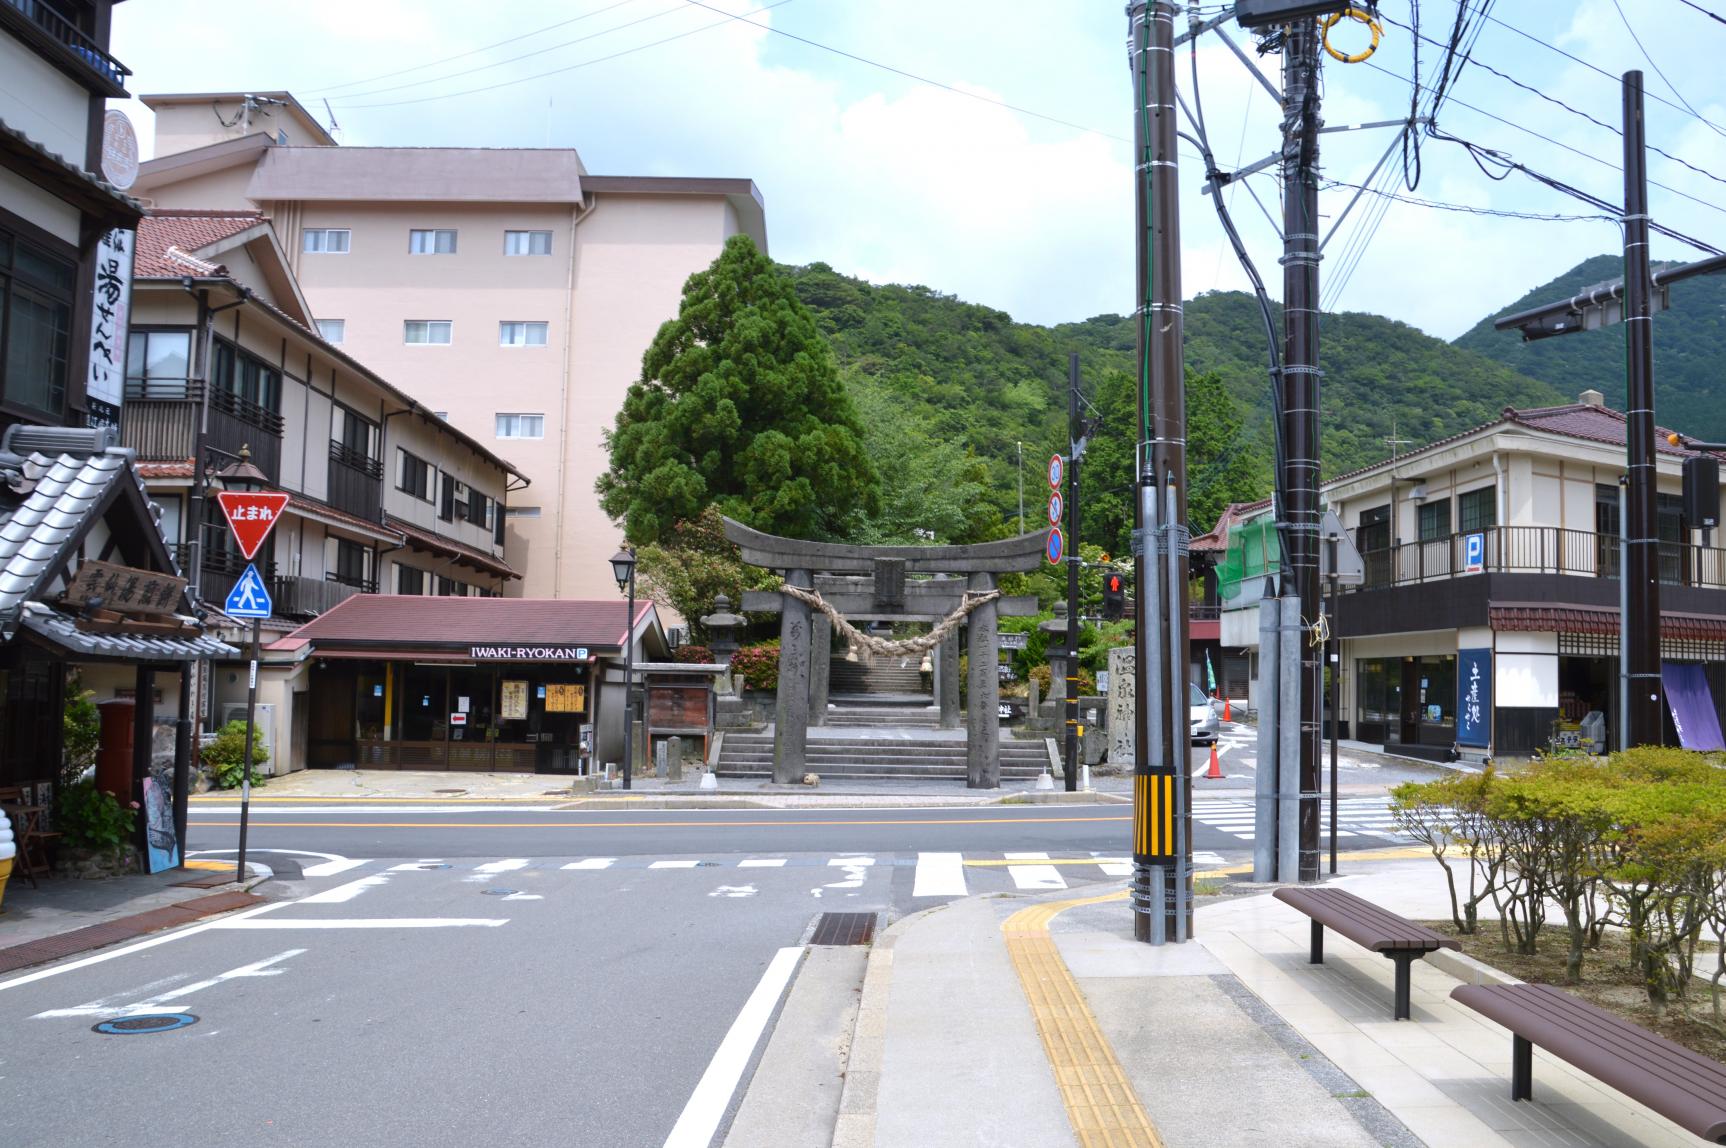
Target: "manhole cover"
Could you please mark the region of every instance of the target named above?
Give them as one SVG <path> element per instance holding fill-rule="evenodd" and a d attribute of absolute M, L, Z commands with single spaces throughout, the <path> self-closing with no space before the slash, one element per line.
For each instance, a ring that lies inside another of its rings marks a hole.
<path fill-rule="evenodd" d="M 518 892 L 518 890 L 501 888 L 494 888 L 481 891 L 483 895 L 492 895 L 503 896 L 512 895 Z"/>
<path fill-rule="evenodd" d="M 468 791 L 464 789 L 457 788 L 453 789 L 438 789 L 434 791 L 436 794 L 447 795 L 462 795 Z"/>
<path fill-rule="evenodd" d="M 696 868 L 705 867 L 718 867 L 719 863 L 713 861 L 703 860 L 697 862 Z"/>
<path fill-rule="evenodd" d="M 876 925 L 877 917 L 875 913 L 842 913 L 828 912 L 820 915 L 810 944 L 840 946 L 869 944 L 872 940 Z"/>
<path fill-rule="evenodd" d="M 91 1027 L 94 1032 L 111 1035 L 130 1035 L 151 1034 L 171 1031 L 195 1024 L 199 1018 L 191 1014 L 177 1013 L 133 1016 L 102 1022 Z"/>

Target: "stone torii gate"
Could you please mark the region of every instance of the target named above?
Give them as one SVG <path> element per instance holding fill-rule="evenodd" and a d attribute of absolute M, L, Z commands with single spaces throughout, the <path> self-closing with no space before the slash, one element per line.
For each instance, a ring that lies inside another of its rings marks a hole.
<path fill-rule="evenodd" d="M 800 540 L 765 534 L 728 518 L 723 521 L 727 539 L 739 546 L 745 563 L 784 572 L 786 586 L 812 590 L 848 621 L 920 621 L 938 624 L 967 604 L 967 596 L 993 592 L 1000 573 L 1033 571 L 1043 559 L 1046 531 L 988 543 L 939 546 L 870 546 Z M 774 737 L 774 782 L 795 783 L 806 771 L 808 725 L 824 722 L 827 700 L 828 658 L 812 658 L 812 650 L 826 651 L 831 641 L 830 619 L 800 598 L 780 591 L 751 591 L 743 596 L 742 611 L 781 614 L 781 648 Z M 999 596 L 974 607 L 969 615 L 969 706 L 967 728 L 967 785 L 973 788 L 997 788 L 1000 780 L 997 617 L 1036 615 L 1038 606 L 1034 596 Z M 958 637 L 956 628 L 944 638 L 938 650 L 937 689 L 941 728 L 957 728 L 959 716 Z"/>

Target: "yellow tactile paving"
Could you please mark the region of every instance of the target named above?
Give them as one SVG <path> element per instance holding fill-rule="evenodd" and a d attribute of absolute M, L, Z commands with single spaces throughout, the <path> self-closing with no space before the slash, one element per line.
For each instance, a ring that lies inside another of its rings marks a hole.
<path fill-rule="evenodd" d="M 1118 899 L 1125 894 L 1115 893 L 1103 896 L 1048 903 L 1027 908 L 1006 919 L 1002 927 L 1009 954 L 1025 992 L 1070 1121 L 1080 1144 L 1088 1148 L 1163 1148 L 1163 1143 L 1145 1112 L 1048 932 L 1048 922 L 1064 909 Z"/>

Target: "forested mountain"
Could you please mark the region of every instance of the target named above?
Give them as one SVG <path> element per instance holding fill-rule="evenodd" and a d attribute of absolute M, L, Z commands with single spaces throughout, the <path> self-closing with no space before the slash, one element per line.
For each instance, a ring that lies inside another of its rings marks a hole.
<path fill-rule="evenodd" d="M 1715 440 L 1726 438 L 1726 276 L 1714 275 L 1681 281 L 1670 288 L 1672 308 L 1654 316 L 1655 409 L 1660 422 L 1695 436 Z M 1476 351 L 1524 375 L 1546 381 L 1570 399 L 1586 387 L 1601 390 L 1610 406 L 1622 410 L 1625 404 L 1624 325 L 1525 343 L 1516 333 L 1494 331 L 1492 320 L 1576 294 L 1588 287 L 1620 278 L 1624 269 L 1620 255 L 1591 258 L 1482 321 L 1455 342 L 1458 347 Z"/>
<path fill-rule="evenodd" d="M 882 527 L 880 537 L 902 535 L 926 502 L 956 497 L 939 479 L 967 464 L 959 486 L 989 501 L 1002 529 L 1017 525 L 1017 443 L 1023 443 L 1026 527 L 1040 526 L 1045 490 L 1042 470 L 1050 453 L 1065 447 L 1067 353 L 1079 350 L 1087 393 L 1110 414 L 1133 406 L 1112 401 L 1115 390 L 1132 385 L 1135 337 L 1132 319 L 1112 314 L 1050 328 L 1015 322 L 1006 314 L 919 286 L 873 285 L 818 264 L 785 269 L 829 338 L 869 431 L 894 436 L 890 454 L 918 472 L 897 495 L 908 515 L 898 529 Z M 1490 420 L 1506 405 L 1535 406 L 1567 402 L 1576 390 L 1528 378 L 1492 360 L 1382 317 L 1349 313 L 1326 316 L 1320 339 L 1325 373 L 1324 469 L 1336 475 L 1386 456 L 1391 435 L 1420 444 Z M 1195 462 L 1193 527 L 1201 530 L 1228 499 L 1261 497 L 1269 492 L 1269 389 L 1262 319 L 1251 295 L 1210 292 L 1185 307 L 1189 379 L 1214 374 L 1222 385 L 1215 398 L 1208 391 L 1194 407 L 1217 412 L 1232 397 L 1243 427 L 1234 440 Z M 1130 455 L 1136 429 L 1117 414 L 1097 436 L 1104 453 Z M 1129 517 L 1125 506 L 1097 505 L 1095 521 L 1104 542 Z M 946 467 L 912 467 L 923 448 L 952 452 Z M 990 528 L 973 506 L 967 535 L 975 537 Z M 883 462 L 880 442 L 872 453 L 891 487 L 896 477 Z M 1098 489 L 1099 499 L 1125 501 L 1125 490 Z"/>

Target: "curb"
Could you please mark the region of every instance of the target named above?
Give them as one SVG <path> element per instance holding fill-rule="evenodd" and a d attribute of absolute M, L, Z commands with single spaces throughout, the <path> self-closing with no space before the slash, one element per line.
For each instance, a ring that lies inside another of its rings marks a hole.
<path fill-rule="evenodd" d="M 1458 951 L 1439 949 L 1427 954 L 1424 958 L 1426 962 L 1465 984 L 1478 985 L 1509 985 L 1521 983 L 1517 978 Z"/>
<path fill-rule="evenodd" d="M 945 904 L 925 909 L 898 920 L 879 936 L 870 949 L 854 1027 L 844 1070 L 845 1077 L 831 1148 L 873 1148 L 887 1015 L 892 976 L 893 949 L 899 937 L 922 919 L 949 907 Z"/>
<path fill-rule="evenodd" d="M 0 973 L 8 973 L 99 949 L 161 931 L 198 922 L 204 918 L 264 904 L 267 900 L 249 890 L 269 878 L 258 876 L 211 891 L 202 896 L 139 913 L 89 925 L 0 950 Z"/>

